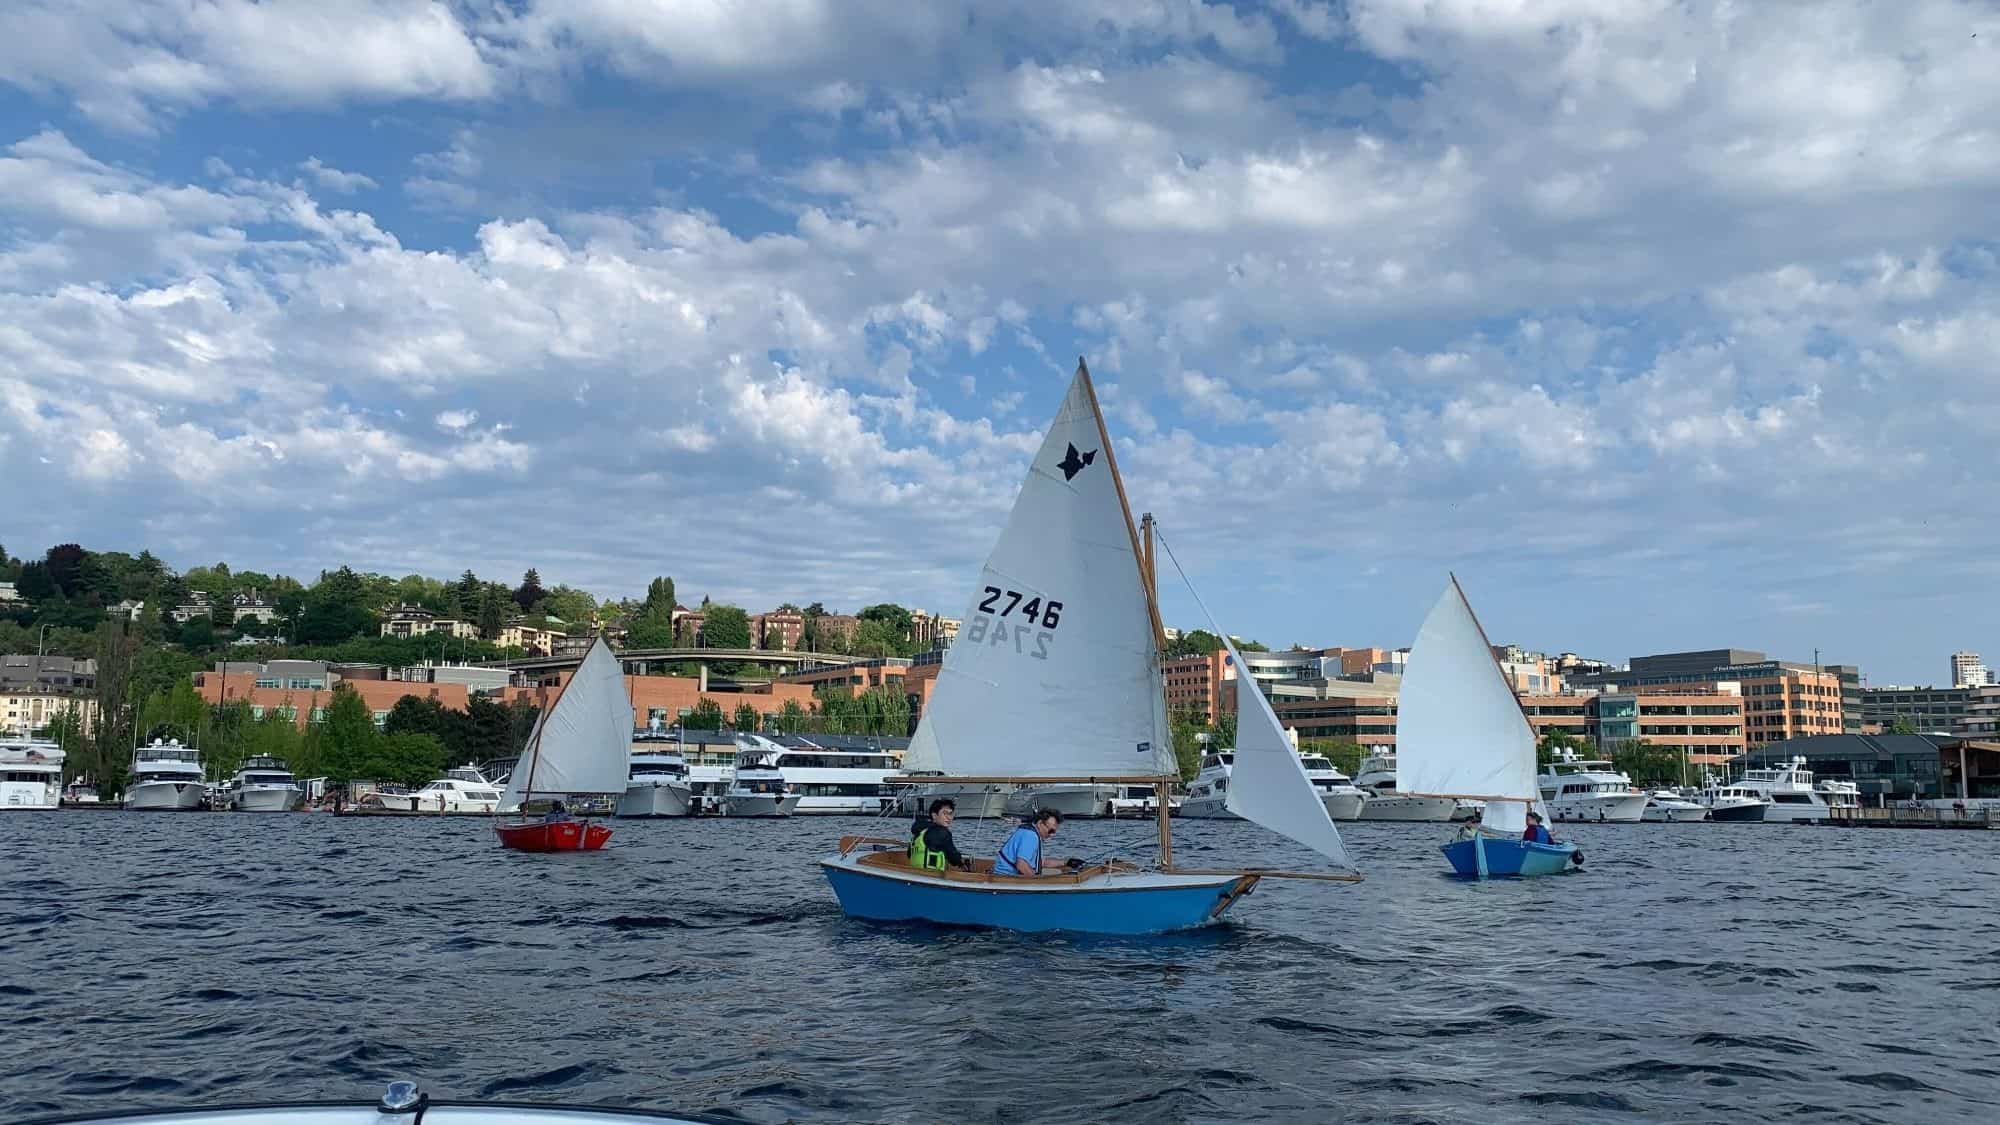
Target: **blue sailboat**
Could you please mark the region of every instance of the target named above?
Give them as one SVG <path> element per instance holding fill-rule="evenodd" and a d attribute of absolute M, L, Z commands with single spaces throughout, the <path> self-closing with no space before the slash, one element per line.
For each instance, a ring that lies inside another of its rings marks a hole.
<path fill-rule="evenodd" d="M 1398 699 L 1398 792 L 1485 801 L 1483 816 L 1440 847 L 1455 873 L 1464 878 L 1527 877 L 1554 874 L 1581 863 L 1581 854 L 1573 843 L 1536 843 L 1523 839 L 1527 813 L 1539 803 L 1534 732 L 1496 659 L 1487 638 L 1454 576 L 1425 620 L 1411 651 Z"/>
<path fill-rule="evenodd" d="M 820 865 L 844 912 L 858 918 L 1030 930 L 1149 935 L 1217 922 L 1264 878 L 1278 876 L 1353 881 L 1360 879 L 1302 766 L 1260 692 L 1243 691 L 1231 808 L 1242 816 L 1310 846 L 1340 866 L 1338 873 L 1296 873 L 1257 868 L 1193 869 L 1174 866 L 1167 795 L 1177 772 L 1159 667 L 1161 630 L 1150 584 L 1150 539 L 1143 553 L 1087 370 L 1082 361 L 984 569 L 955 642 L 948 651 L 903 766 L 905 777 L 932 786 L 1077 783 L 1158 788 L 1159 855 L 1152 865 L 1113 860 L 1077 865 L 1035 878 L 993 873 L 991 861 L 975 861 L 971 870 L 927 870 L 909 864 L 906 839 L 848 836 Z"/>

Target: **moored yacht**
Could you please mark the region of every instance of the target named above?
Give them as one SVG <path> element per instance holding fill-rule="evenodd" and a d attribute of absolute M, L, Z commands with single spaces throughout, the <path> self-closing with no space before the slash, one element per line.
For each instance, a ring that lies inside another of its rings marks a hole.
<path fill-rule="evenodd" d="M 1119 795 L 1112 800 L 1111 813 L 1112 817 L 1154 819 L 1158 812 L 1158 792 L 1155 786 L 1121 786 Z M 1169 793 L 1169 815 L 1178 815 L 1184 799 L 1178 794 Z"/>
<path fill-rule="evenodd" d="M 244 761 L 236 774 L 227 798 L 227 807 L 236 811 L 261 812 L 286 812 L 296 810 L 303 801 L 304 792 L 284 762 L 272 757 L 251 757 Z"/>
<path fill-rule="evenodd" d="M 901 815 L 913 816 L 928 809 L 931 802 L 938 799 L 949 799 L 953 801 L 956 816 L 961 819 L 993 819 L 1004 815 L 1011 787 L 995 784 L 961 783 L 937 775 L 938 781 L 902 787 L 896 799 L 896 809 Z"/>
<path fill-rule="evenodd" d="M 369 794 L 362 801 L 362 808 L 377 808 L 390 811 L 466 815 L 494 815 L 501 803 L 502 791 L 498 785 L 487 780 L 476 767 L 462 766 L 448 770 L 445 777 L 433 780 L 414 793 L 391 793 L 385 788 Z"/>
<path fill-rule="evenodd" d="M 1705 785 L 1701 795 L 1701 803 L 1708 809 L 1711 821 L 1719 822 L 1762 822 L 1771 803 L 1758 791 L 1735 784 L 1726 784 L 1711 774 L 1705 780 Z"/>
<path fill-rule="evenodd" d="M 1053 810 L 1068 818 L 1093 818 L 1113 815 L 1113 801 L 1119 796 L 1120 786 L 1113 784 L 1074 783 L 1055 783 L 1023 786 L 1006 795 L 1003 808 L 1006 815 L 1025 818 L 1040 810 Z"/>
<path fill-rule="evenodd" d="M 79 778 L 64 789 L 61 801 L 66 805 L 81 807 L 101 805 L 102 800 L 96 786 L 86 778 Z"/>
<path fill-rule="evenodd" d="M 1766 822 L 1795 823 L 1816 823 L 1828 821 L 1831 816 L 1826 792 L 1815 786 L 1812 771 L 1805 769 L 1806 761 L 1802 756 L 1795 756 L 1783 766 L 1746 770 L 1736 787 L 1754 794 L 1769 802 L 1762 819 Z"/>
<path fill-rule="evenodd" d="M 775 739 L 759 735 L 748 735 L 738 739 L 741 748 L 762 750 L 780 771 L 790 792 L 800 797 L 795 810 L 802 815 L 876 815 L 894 806 L 895 797 L 885 780 L 900 773 L 899 756 L 873 745 L 841 746 L 816 742 L 805 736 L 788 735 Z"/>
<path fill-rule="evenodd" d="M 1538 780 L 1543 801 L 1556 821 L 1580 821 L 1634 823 L 1641 821 L 1648 801 L 1647 794 L 1633 788 L 1628 776 L 1616 770 L 1610 762 L 1582 758 L 1565 748 L 1544 769 Z"/>
<path fill-rule="evenodd" d="M 1366 793 L 1328 759 L 1321 755 L 1308 753 L 1302 756 L 1302 765 L 1308 778 L 1332 819 L 1336 821 L 1350 821 L 1358 819 L 1367 797 Z"/>
<path fill-rule="evenodd" d="M 128 810 L 157 811 L 195 811 L 205 807 L 206 792 L 199 752 L 195 749 L 183 746 L 177 739 L 155 740 L 135 751 L 131 781 L 125 789 L 122 804 Z"/>
<path fill-rule="evenodd" d="M 1397 793 L 1396 755 L 1389 751 L 1376 751 L 1363 760 L 1354 780 L 1356 787 L 1362 789 L 1365 799 L 1356 819 L 1371 821 L 1441 822 L 1468 820 L 1480 807 L 1477 803 L 1442 797 L 1408 796 Z"/>
<path fill-rule="evenodd" d="M 59 744 L 23 735 L 0 740 L 0 810 L 16 811 L 57 809 L 62 801 L 62 776 L 65 753 Z"/>
<path fill-rule="evenodd" d="M 1230 774 L 1233 767 L 1234 753 L 1231 748 L 1212 752 L 1203 757 L 1198 774 L 1180 805 L 1179 816 L 1200 819 L 1239 819 L 1237 814 L 1227 809 L 1227 794 Z"/>
<path fill-rule="evenodd" d="M 722 815 L 743 818 L 789 817 L 798 811 L 802 796 L 791 790 L 777 762 L 784 748 L 760 739 L 753 743 L 741 742 L 732 782 L 721 804 Z"/>
<path fill-rule="evenodd" d="M 1655 789 L 1646 794 L 1647 799 L 1642 814 L 1642 820 L 1648 822 L 1692 822 L 1706 819 L 1709 811 L 1706 806 L 1689 799 L 1670 789 Z"/>
<path fill-rule="evenodd" d="M 693 806 L 687 762 L 679 753 L 648 749 L 631 755 L 627 787 L 617 806 L 616 815 L 622 817 L 681 817 L 690 815 Z"/>

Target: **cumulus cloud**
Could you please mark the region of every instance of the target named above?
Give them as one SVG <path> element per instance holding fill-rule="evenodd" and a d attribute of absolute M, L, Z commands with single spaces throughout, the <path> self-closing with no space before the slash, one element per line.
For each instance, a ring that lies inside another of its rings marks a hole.
<path fill-rule="evenodd" d="M 238 518 L 295 511 L 297 488 L 321 489 L 320 520 L 368 511 L 368 531 L 314 524 L 297 539 L 407 568 L 436 526 L 508 568 L 533 560 L 489 523 L 492 501 L 548 524 L 583 581 L 626 582 L 664 523 L 703 529 L 705 579 L 722 595 L 891 597 L 950 610 L 1078 351 L 1089 354 L 1134 499 L 1177 528 L 1184 562 L 1286 573 L 1374 572 L 1395 585 L 1470 559 L 1525 608 L 1552 574 L 1586 587 L 1646 574 L 1718 590 L 1715 614 L 1773 634 L 1685 639 L 1780 648 L 1798 619 L 1864 620 L 1894 568 L 1962 579 L 1968 558 L 1916 532 L 1932 517 L 1982 549 L 1998 546 L 1943 498 L 1989 482 L 1982 453 L 2000 433 L 2000 276 L 1988 200 L 2000 180 L 1993 18 L 1942 1 L 1891 6 L 1359 0 L 1349 4 L 1104 0 L 1074 6 L 841 4 L 448 6 L 438 3 L 58 6 L 36 0 L 0 12 L 0 77 L 42 99 L 52 122 L 0 150 L 0 466 L 21 473 L 53 456 L 66 478 L 29 519 L 69 529 L 81 510 L 132 527 L 118 490 L 144 495 L 164 534 L 210 556 Z M 307 139 L 277 156 L 214 139 L 264 104 L 321 110 L 340 127 L 399 139 L 380 148 Z M 1397 642 L 1396 597 L 1349 589 L 1309 612 L 1339 640 Z M 1565 593 L 1540 634 L 1572 648 L 1628 613 L 1610 585 Z M 1343 42 L 1361 61 L 1325 72 L 1289 63 Z M 621 119 L 597 102 L 605 74 L 641 108 Z M 105 139 L 92 125 L 158 133 L 148 149 Z M 420 489 L 422 511 L 382 513 L 390 489 Z M 1277 613 L 1230 582 L 1224 612 Z M 241 479 L 226 517 L 200 480 Z M 842 529 L 790 545 L 773 528 Z"/>

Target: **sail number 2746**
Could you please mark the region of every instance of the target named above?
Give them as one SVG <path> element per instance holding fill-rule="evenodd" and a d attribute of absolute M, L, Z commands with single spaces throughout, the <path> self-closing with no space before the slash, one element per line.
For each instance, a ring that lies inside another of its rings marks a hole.
<path fill-rule="evenodd" d="M 1061 621 L 1062 602 L 1035 597 L 1031 598 L 1018 591 L 986 586 L 976 612 L 965 627 L 963 640 L 972 644 L 1005 645 L 1011 642 L 1015 651 L 1038 659 L 1048 659 L 1048 645 Z"/>

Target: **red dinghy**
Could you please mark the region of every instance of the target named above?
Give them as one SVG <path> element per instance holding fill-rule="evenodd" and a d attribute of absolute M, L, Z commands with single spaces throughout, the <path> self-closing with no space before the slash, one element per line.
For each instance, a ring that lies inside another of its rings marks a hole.
<path fill-rule="evenodd" d="M 568 816 L 560 799 L 548 802 L 549 817 L 527 816 L 538 797 L 623 794 L 628 782 L 632 725 L 632 710 L 621 666 L 601 634 L 593 643 L 548 710 L 541 714 L 509 778 L 499 806 L 519 811 L 523 820 L 493 826 L 503 848 L 534 853 L 601 850 L 612 835 L 611 828 Z"/>
<path fill-rule="evenodd" d="M 498 824 L 495 829 L 504 848 L 529 852 L 582 851 L 601 849 L 612 835 L 612 829 L 591 822 L 571 820 L 551 823 L 546 821 L 517 824 Z"/>

